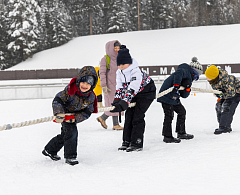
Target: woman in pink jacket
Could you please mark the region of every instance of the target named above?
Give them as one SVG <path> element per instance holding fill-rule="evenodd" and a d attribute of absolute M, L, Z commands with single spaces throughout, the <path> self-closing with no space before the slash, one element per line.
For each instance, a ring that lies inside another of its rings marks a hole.
<path fill-rule="evenodd" d="M 114 41 L 110 41 L 106 44 L 105 49 L 106 47 L 106 55 L 108 55 L 110 59 L 109 68 L 108 70 L 107 65 L 107 59 L 105 56 L 101 59 L 99 72 L 100 82 L 103 91 L 104 97 L 105 107 L 112 107 L 111 103 L 113 102 L 115 96 L 116 86 L 116 72 L 118 69 L 116 60 L 120 46 L 121 45 L 119 41 L 115 40 Z M 97 121 L 100 122 L 103 128 L 107 129 L 106 120 L 109 116 L 112 116 L 113 124 L 113 130 L 124 130 L 122 129 L 124 128 L 119 125 L 118 117 L 119 113 L 112 113 L 109 111 L 105 111 L 104 114 L 97 118 Z"/>

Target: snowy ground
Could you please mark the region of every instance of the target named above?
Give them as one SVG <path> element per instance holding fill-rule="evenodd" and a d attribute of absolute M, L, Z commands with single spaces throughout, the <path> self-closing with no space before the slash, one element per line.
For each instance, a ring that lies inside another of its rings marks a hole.
<path fill-rule="evenodd" d="M 102 113 L 92 115 L 90 119 L 78 125 L 79 133 L 78 155 L 79 165 L 73 166 L 65 164 L 63 160 L 54 162 L 41 154 L 42 149 L 51 138 L 60 132 L 60 125 L 55 123 L 51 122 L 0 132 L 0 192 L 4 195 L 25 195 L 76 194 L 93 195 L 97 194 L 112 195 L 133 194 L 150 195 L 208 195 L 212 194 L 224 195 L 228 194 L 235 195 L 239 194 L 240 170 L 240 135 L 239 122 L 240 110 L 237 109 L 232 127 L 234 132 L 215 136 L 213 132 L 217 125 L 214 107 L 217 99 L 211 94 L 196 93 L 196 96 L 192 95 L 187 99 L 181 100 L 187 109 L 187 119 L 186 123 L 187 131 L 195 135 L 193 140 L 184 140 L 179 144 L 167 144 L 162 141 L 161 131 L 163 119 L 163 112 L 160 104 L 155 101 L 146 114 L 146 127 L 144 148 L 142 152 L 128 153 L 116 150 L 121 144 L 122 131 L 111 131 L 112 124 L 109 118 L 107 122 L 109 128 L 105 131 L 95 119 Z M 0 101 L 0 125 L 51 116 L 51 98 L 42 100 Z M 63 157 L 63 150 L 58 154 Z"/>
<path fill-rule="evenodd" d="M 240 38 L 239 34 L 240 28 L 240 24 L 236 24 L 234 25 L 204 26 L 200 27 L 166 29 L 147 31 L 140 31 L 88 36 L 79 37 L 62 46 L 44 51 L 34 55 L 33 58 L 27 60 L 9 69 L 18 70 L 38 69 L 75 68 L 80 68 L 86 65 L 98 66 L 101 59 L 105 54 L 105 44 L 109 41 L 114 40 L 118 40 L 129 48 L 131 56 L 137 60 L 140 66 L 161 65 L 177 65 L 186 62 L 188 64 L 193 56 L 197 56 L 201 64 L 211 64 L 240 63 L 240 47 L 235 43 L 240 43 Z"/>

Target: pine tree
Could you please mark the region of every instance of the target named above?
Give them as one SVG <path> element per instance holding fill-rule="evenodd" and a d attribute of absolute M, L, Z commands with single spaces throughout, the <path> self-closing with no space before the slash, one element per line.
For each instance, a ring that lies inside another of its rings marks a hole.
<path fill-rule="evenodd" d="M 36 1 L 34 0 L 9 0 L 9 2 L 8 7 L 12 10 L 8 13 L 8 17 L 11 24 L 10 28 L 8 32 L 11 37 L 11 41 L 8 45 L 8 49 L 12 51 L 16 56 L 17 57 L 19 62 L 22 61 L 26 60 L 27 58 L 32 56 L 36 50 L 37 45 L 38 33 L 39 33 L 38 29 L 38 25 L 36 17 L 36 13 L 40 11 L 40 9 Z"/>

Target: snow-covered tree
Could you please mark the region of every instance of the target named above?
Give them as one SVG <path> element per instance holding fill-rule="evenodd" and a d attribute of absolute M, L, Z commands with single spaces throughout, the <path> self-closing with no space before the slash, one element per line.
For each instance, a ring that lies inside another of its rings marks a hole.
<path fill-rule="evenodd" d="M 109 20 L 108 28 L 107 32 L 112 33 L 126 32 L 125 21 L 127 13 L 123 11 L 125 10 L 124 9 L 122 5 L 122 0 L 115 0 L 112 6 L 112 9 Z"/>
<path fill-rule="evenodd" d="M 9 21 L 11 25 L 9 30 L 8 33 L 11 37 L 11 42 L 7 45 L 8 49 L 15 53 L 20 61 L 23 61 L 32 56 L 36 50 L 37 45 L 38 33 L 39 33 L 38 29 L 38 25 L 36 15 L 38 14 L 36 13 L 40 11 L 40 8 L 35 0 L 9 0 L 8 5 L 6 5 L 10 8 L 10 12 L 8 14 Z"/>

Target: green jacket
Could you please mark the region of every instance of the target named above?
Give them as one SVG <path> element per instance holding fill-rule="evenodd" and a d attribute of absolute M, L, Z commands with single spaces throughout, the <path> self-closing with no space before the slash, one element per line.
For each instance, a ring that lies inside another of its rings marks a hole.
<path fill-rule="evenodd" d="M 212 89 L 217 90 L 219 90 L 223 92 L 223 96 L 222 99 L 226 99 L 234 97 L 237 94 L 235 93 L 240 93 L 240 82 L 236 77 L 232 75 L 228 75 L 227 71 L 222 69 L 219 69 L 219 79 L 217 83 L 212 85 Z"/>

